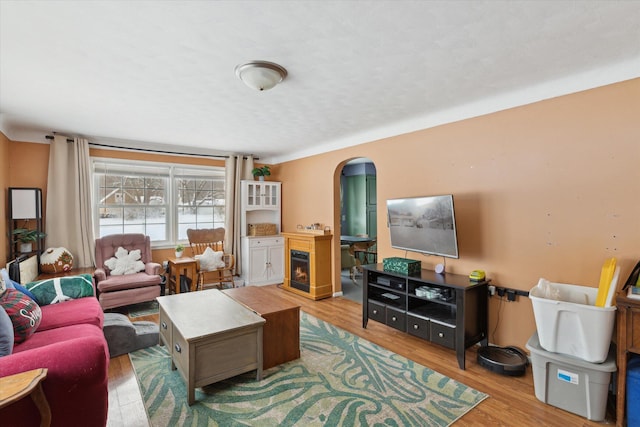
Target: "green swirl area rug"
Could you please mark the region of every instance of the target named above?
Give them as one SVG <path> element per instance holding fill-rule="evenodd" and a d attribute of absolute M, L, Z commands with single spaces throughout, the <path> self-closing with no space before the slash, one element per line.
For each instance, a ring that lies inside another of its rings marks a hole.
<path fill-rule="evenodd" d="M 186 386 L 178 371 L 171 371 L 169 356 L 164 347 L 158 346 L 140 350 L 130 354 L 151 425 L 155 427 L 168 426 L 435 426 L 448 426 L 489 396 L 303 312 L 301 316 L 301 359 L 263 371 L 263 381 L 255 381 L 255 371 L 196 390 L 196 403 L 190 407 L 187 402 Z"/>

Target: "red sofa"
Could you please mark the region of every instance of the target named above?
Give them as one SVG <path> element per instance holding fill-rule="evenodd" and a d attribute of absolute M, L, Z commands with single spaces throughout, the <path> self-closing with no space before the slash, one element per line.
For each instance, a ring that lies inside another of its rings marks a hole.
<path fill-rule="evenodd" d="M 38 368 L 48 368 L 48 374 L 42 385 L 52 413 L 52 426 L 105 426 L 107 421 L 108 399 L 108 375 L 109 351 L 103 332 L 104 315 L 96 297 L 85 297 L 56 304 L 41 306 L 42 316 L 40 325 L 34 334 L 25 341 L 14 346 L 12 354 L 0 358 L 0 377 L 6 376 Z M 40 414 L 30 398 L 24 398 L 19 401 L 0 410 L 0 424 L 5 427 L 20 426 L 40 426 Z"/>

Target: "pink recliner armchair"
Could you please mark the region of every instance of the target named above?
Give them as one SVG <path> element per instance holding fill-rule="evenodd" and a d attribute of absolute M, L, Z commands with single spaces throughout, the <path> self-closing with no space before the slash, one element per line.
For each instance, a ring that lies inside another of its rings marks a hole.
<path fill-rule="evenodd" d="M 95 279 L 97 288 L 99 292 L 99 301 L 102 308 L 106 309 L 153 300 L 160 295 L 160 286 L 161 280 L 160 271 L 161 265 L 152 261 L 152 255 L 149 237 L 142 234 L 115 234 L 96 239 L 95 255 L 96 261 Z M 145 265 L 145 270 L 137 273 L 121 275 L 111 275 L 110 270 L 104 263 L 114 256 L 119 246 L 129 251 L 139 249 L 141 253 L 141 260 Z"/>

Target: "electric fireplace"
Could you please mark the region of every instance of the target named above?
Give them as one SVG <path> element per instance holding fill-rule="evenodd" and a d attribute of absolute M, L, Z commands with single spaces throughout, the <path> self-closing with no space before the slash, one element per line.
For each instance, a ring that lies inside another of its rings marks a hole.
<path fill-rule="evenodd" d="M 284 259 L 285 263 L 283 289 L 307 298 L 316 300 L 333 296 L 332 269 L 332 234 L 319 235 L 303 233 L 283 233 L 285 244 Z"/>
<path fill-rule="evenodd" d="M 308 293 L 310 289 L 309 253 L 304 251 L 292 250 L 290 252 L 290 286 L 297 289 Z"/>

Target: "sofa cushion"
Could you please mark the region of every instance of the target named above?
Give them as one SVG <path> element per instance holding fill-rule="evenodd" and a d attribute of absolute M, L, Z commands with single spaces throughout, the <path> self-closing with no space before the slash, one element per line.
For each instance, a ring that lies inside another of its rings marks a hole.
<path fill-rule="evenodd" d="M 0 297 L 0 303 L 10 318 L 14 329 L 14 344 L 20 343 L 26 340 L 34 334 L 41 321 L 41 310 L 37 303 L 24 294 L 14 289 L 7 289 L 4 294 Z"/>
<path fill-rule="evenodd" d="M 50 329 L 58 328 L 76 324 L 90 324 L 102 329 L 104 321 L 104 314 L 100 305 L 96 298 L 82 298 L 65 302 L 61 304 L 54 304 L 41 307 L 42 313 L 42 319 L 40 325 L 36 331 L 39 332 Z"/>
<path fill-rule="evenodd" d="M 161 281 L 160 275 L 149 275 L 143 272 L 130 275 L 122 276 L 109 276 L 104 280 L 99 281 L 97 287 L 100 292 L 110 292 L 120 290 L 130 289 L 155 285 L 159 285 Z"/>
<path fill-rule="evenodd" d="M 99 298 L 100 305 L 104 311 L 105 310 L 112 308 L 124 306 L 142 302 L 152 301 L 159 297 L 161 290 L 159 285 L 155 285 L 151 286 L 148 286 L 122 290 L 114 292 L 106 292 L 100 293 Z"/>
<path fill-rule="evenodd" d="M 77 324 L 63 327 L 50 329 L 42 331 L 38 331 L 27 340 L 19 344 L 14 345 L 13 355 L 18 353 L 65 341 L 76 339 L 80 337 L 95 336 L 99 336 L 105 339 L 101 328 L 88 324 Z"/>
<path fill-rule="evenodd" d="M 14 345 L 14 336 L 13 325 L 9 316 L 0 304 L 0 357 L 8 355 L 12 353 Z"/>
<path fill-rule="evenodd" d="M 81 275 L 60 277 L 33 282 L 24 285 L 35 297 L 36 302 L 41 306 L 45 305 L 54 304 L 73 299 L 92 296 L 94 295 L 94 290 L 92 278 L 91 274 L 85 274 Z"/>

